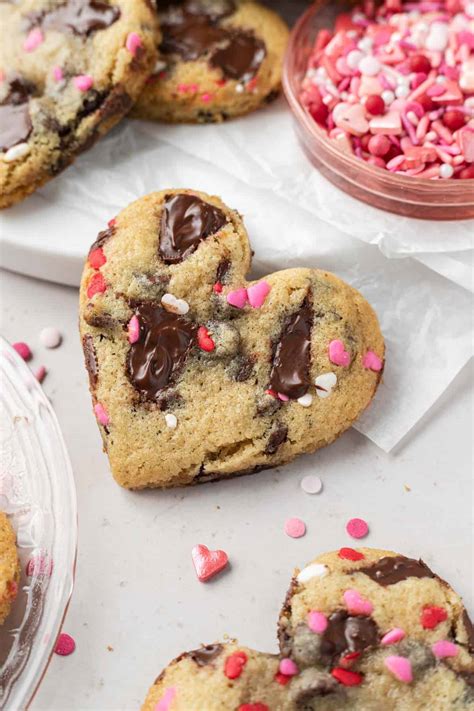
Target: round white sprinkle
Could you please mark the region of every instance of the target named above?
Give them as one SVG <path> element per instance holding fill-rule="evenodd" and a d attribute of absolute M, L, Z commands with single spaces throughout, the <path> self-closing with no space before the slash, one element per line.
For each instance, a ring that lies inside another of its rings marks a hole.
<path fill-rule="evenodd" d="M 304 407 L 310 407 L 312 403 L 313 398 L 311 394 L 310 393 L 306 393 L 306 394 L 297 399 L 298 404 L 299 404 Z"/>
<path fill-rule="evenodd" d="M 304 492 L 308 494 L 317 494 L 321 492 L 323 485 L 321 480 L 318 476 L 314 475 L 307 475 L 302 479 L 301 483 L 301 487 Z"/>
<path fill-rule="evenodd" d="M 386 105 L 390 105 L 395 99 L 395 95 L 393 91 L 389 90 L 384 90 L 381 95 L 381 96 L 383 100 Z"/>
<path fill-rule="evenodd" d="M 3 155 L 3 160 L 7 162 L 13 162 L 22 158 L 26 156 L 30 152 L 30 147 L 28 143 L 20 143 L 8 149 Z"/>
<path fill-rule="evenodd" d="M 165 413 L 165 419 L 167 426 L 171 429 L 175 429 L 177 426 L 177 419 L 175 415 L 171 413 L 167 413 L 166 415 Z"/>
<path fill-rule="evenodd" d="M 40 333 L 39 339 L 43 346 L 50 349 L 58 347 L 62 343 L 62 338 L 61 334 L 57 328 L 51 327 L 45 327 Z"/>
<path fill-rule="evenodd" d="M 405 85 L 401 84 L 401 85 L 397 86 L 395 90 L 395 94 L 397 98 L 405 98 L 410 93 L 410 89 Z"/>
<path fill-rule="evenodd" d="M 238 93 L 243 93 L 244 91 L 245 90 L 243 85 L 241 84 L 237 84 L 235 88 L 235 91 Z"/>
<path fill-rule="evenodd" d="M 359 63 L 358 68 L 361 74 L 368 76 L 376 76 L 381 69 L 380 61 L 375 57 L 371 56 L 365 56 Z"/>
<path fill-rule="evenodd" d="M 440 177 L 444 179 L 448 179 L 452 177 L 454 172 L 454 171 L 453 167 L 449 164 L 446 163 L 441 165 L 439 169 L 439 173 Z"/>
<path fill-rule="evenodd" d="M 365 37 L 359 41 L 357 45 L 359 49 L 363 51 L 364 52 L 368 52 L 372 49 L 373 45 L 373 40 L 369 37 Z"/>
<path fill-rule="evenodd" d="M 364 57 L 363 53 L 357 50 L 352 50 L 347 54 L 346 61 L 347 65 L 352 69 L 357 69 L 359 63 Z"/>
<path fill-rule="evenodd" d="M 327 567 L 322 564 L 315 563 L 309 565 L 300 572 L 297 577 L 297 581 L 300 583 L 305 583 L 313 578 L 318 577 L 323 577 L 327 575 L 329 571 Z"/>
<path fill-rule="evenodd" d="M 441 84 L 445 83 L 447 81 L 447 77 L 444 75 L 438 75 L 436 78 L 436 83 Z"/>

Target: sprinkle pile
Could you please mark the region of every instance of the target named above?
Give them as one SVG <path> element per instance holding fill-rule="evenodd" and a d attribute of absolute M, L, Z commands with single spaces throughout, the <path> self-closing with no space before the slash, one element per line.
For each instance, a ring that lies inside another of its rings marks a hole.
<path fill-rule="evenodd" d="M 327 129 L 329 137 L 345 152 L 352 153 L 368 163 L 395 173 L 429 179 L 474 179 L 474 2 L 470 0 L 426 0 L 403 3 L 399 0 L 387 0 L 377 8 L 372 0 L 367 0 L 349 14 L 338 15 L 333 32 L 323 29 L 318 32 L 302 85 L 301 101 L 318 124 Z"/>

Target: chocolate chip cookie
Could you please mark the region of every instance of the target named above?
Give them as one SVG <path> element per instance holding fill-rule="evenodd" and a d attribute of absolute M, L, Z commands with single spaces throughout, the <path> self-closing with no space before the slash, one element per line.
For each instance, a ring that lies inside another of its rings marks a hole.
<path fill-rule="evenodd" d="M 146 196 L 124 209 L 99 236 L 90 251 L 83 273 L 80 296 L 81 332 L 95 412 L 115 479 L 126 488 L 165 487 L 198 483 L 284 464 L 302 452 L 311 452 L 329 443 L 351 425 L 374 396 L 383 368 L 384 346 L 375 313 L 359 293 L 332 274 L 314 268 L 288 269 L 251 283 L 244 278 L 250 267 L 251 251 L 242 217 L 216 197 L 189 190 L 168 190 Z"/>
<path fill-rule="evenodd" d="M 127 113 L 140 92 L 156 60 L 156 41 L 159 36 L 155 14 L 145 0 L 21 0 L 0 3 L 0 25 L 3 31 L 0 46 L 0 207 L 7 207 L 21 200 L 69 165 L 79 153 L 88 148 Z"/>
<path fill-rule="evenodd" d="M 6 514 L 0 511 L 0 625 L 3 624 L 10 611 L 11 605 L 17 595 L 20 570 L 16 546 L 16 537 L 12 527 Z"/>
<path fill-rule="evenodd" d="M 162 35 L 156 67 L 134 109 L 133 114 L 138 117 L 173 122 L 216 122 L 246 113 L 266 104 L 277 95 L 280 85 L 283 56 L 288 38 L 288 27 L 275 12 L 251 0 L 168 0 L 158 3 L 158 13 Z"/>
<path fill-rule="evenodd" d="M 141 711 L 316 711 L 362 710 L 367 711 L 458 711 L 474 708 L 474 636 L 472 624 L 459 596 L 422 561 L 384 550 L 343 548 L 338 551 L 322 555 L 294 576 L 280 616 L 279 632 L 280 652 L 278 658 L 231 644 L 214 644 L 182 655 L 165 669 L 151 688 Z"/>

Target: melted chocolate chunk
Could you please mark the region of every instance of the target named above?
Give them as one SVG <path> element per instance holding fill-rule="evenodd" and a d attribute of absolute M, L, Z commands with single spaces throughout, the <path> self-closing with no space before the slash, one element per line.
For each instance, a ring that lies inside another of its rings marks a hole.
<path fill-rule="evenodd" d="M 206 17 L 198 17 L 183 15 L 182 21 L 177 24 L 162 24 L 161 27 L 163 35 L 162 41 L 159 48 L 162 54 L 179 54 L 185 62 L 195 60 L 204 54 L 212 46 L 222 41 L 226 38 L 227 34 L 226 30 L 210 24 Z"/>
<path fill-rule="evenodd" d="M 207 645 L 200 648 L 196 650 L 189 652 L 189 656 L 198 666 L 202 667 L 207 665 L 211 663 L 221 654 L 223 650 L 223 646 L 220 644 L 216 644 L 212 645 Z"/>
<path fill-rule="evenodd" d="M 164 262 L 168 264 L 178 263 L 184 260 L 198 248 L 200 242 L 221 229 L 227 222 L 226 217 L 221 210 L 193 195 L 185 194 L 180 194 L 166 197 L 162 213 L 160 234 L 159 253 Z"/>
<path fill-rule="evenodd" d="M 340 691 L 340 685 L 330 674 L 321 672 L 315 669 L 304 669 L 296 679 L 292 686 L 294 700 L 297 709 L 306 709 L 313 708 L 311 702 L 315 699 L 327 696 Z"/>
<path fill-rule="evenodd" d="M 0 150 L 5 151 L 14 146 L 27 140 L 32 130 L 32 124 L 29 109 L 29 99 L 36 89 L 35 85 L 31 82 L 21 77 L 15 77 L 9 83 L 9 89 L 5 99 L 1 102 L 0 109 Z"/>
<path fill-rule="evenodd" d="M 104 230 L 99 232 L 97 237 L 95 241 L 91 246 L 90 251 L 89 249 L 89 254 L 96 249 L 101 247 L 114 235 L 115 231 L 115 226 L 111 226 Z"/>
<path fill-rule="evenodd" d="M 89 334 L 84 336 L 83 341 L 83 348 L 86 368 L 88 372 L 91 390 L 96 387 L 98 380 L 98 366 L 93 337 Z"/>
<path fill-rule="evenodd" d="M 379 634 L 377 626 L 371 617 L 351 616 L 345 611 L 339 611 L 330 615 L 327 628 L 321 637 L 321 643 L 319 655 L 324 664 L 331 666 L 339 661 L 340 656 L 352 652 L 361 652 L 379 644 Z"/>
<path fill-rule="evenodd" d="M 288 426 L 279 423 L 270 436 L 264 453 L 268 455 L 272 455 L 276 453 L 281 444 L 286 441 L 288 433 Z"/>
<path fill-rule="evenodd" d="M 219 283 L 224 283 L 227 275 L 230 269 L 231 263 L 229 259 L 223 259 L 219 264 L 216 272 L 216 276 L 215 280 Z"/>
<path fill-rule="evenodd" d="M 233 80 L 247 82 L 255 76 L 266 55 L 266 50 L 265 45 L 261 40 L 256 38 L 253 34 L 241 31 L 227 32 L 228 42 L 224 47 L 218 48 L 213 51 L 210 58 L 210 63 L 213 67 L 221 70 L 225 77 Z"/>
<path fill-rule="evenodd" d="M 306 393 L 310 385 L 310 358 L 312 318 L 312 308 L 306 299 L 299 311 L 290 317 L 283 329 L 275 350 L 270 377 L 270 387 L 274 392 L 283 394 L 292 399 L 297 399 Z"/>
<path fill-rule="evenodd" d="M 52 29 L 60 31 L 69 31 L 81 36 L 86 36 L 98 30 L 102 30 L 108 27 L 118 20 L 120 16 L 120 11 L 118 7 L 109 4 L 100 0 L 66 0 L 68 1 L 48 11 L 33 13 L 29 16 L 29 27 L 40 26 L 46 29 Z"/>
<path fill-rule="evenodd" d="M 358 569 L 357 572 L 363 573 L 382 586 L 388 586 L 407 579 L 411 577 L 422 578 L 432 578 L 437 577 L 421 559 L 418 561 L 401 556 L 383 557 L 373 565 Z"/>
<path fill-rule="evenodd" d="M 466 631 L 468 639 L 468 648 L 470 652 L 474 654 L 474 627 L 472 622 L 466 609 L 463 610 L 462 619 Z"/>
<path fill-rule="evenodd" d="M 175 382 L 184 365 L 187 358 L 196 341 L 197 327 L 189 321 L 182 317 L 168 312 L 159 305 L 152 303 L 139 303 L 136 308 L 136 312 L 140 325 L 140 335 L 138 341 L 131 345 L 128 358 L 128 369 L 130 380 L 137 391 L 147 400 L 157 400 L 162 390 Z"/>

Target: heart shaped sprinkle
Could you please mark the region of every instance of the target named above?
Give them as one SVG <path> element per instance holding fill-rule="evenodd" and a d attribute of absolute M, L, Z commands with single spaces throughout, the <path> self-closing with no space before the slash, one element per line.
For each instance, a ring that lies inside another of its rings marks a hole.
<path fill-rule="evenodd" d="M 136 343 L 138 341 L 139 337 L 140 330 L 139 321 L 136 315 L 131 317 L 127 327 L 128 339 L 130 344 Z"/>
<path fill-rule="evenodd" d="M 440 623 L 447 620 L 448 616 L 447 612 L 444 608 L 436 606 L 428 606 L 423 609 L 421 616 L 421 624 L 424 629 L 433 629 L 437 627 Z"/>
<path fill-rule="evenodd" d="M 310 407 L 312 403 L 313 399 L 312 395 L 310 393 L 306 393 L 306 394 L 297 399 L 297 403 L 302 406 L 305 407 Z"/>
<path fill-rule="evenodd" d="M 105 280 L 103 276 L 100 272 L 97 272 L 92 275 L 87 288 L 87 296 L 90 300 L 94 295 L 102 293 L 106 291 L 106 285 Z"/>
<path fill-rule="evenodd" d="M 388 632 L 383 636 L 381 640 L 381 644 L 385 646 L 394 644 L 400 641 L 406 637 L 405 633 L 403 629 L 399 628 L 394 628 Z"/>
<path fill-rule="evenodd" d="M 212 578 L 226 567 L 228 563 L 228 556 L 223 550 L 209 550 L 205 545 L 199 544 L 192 549 L 192 558 L 198 579 L 202 582 L 205 582 Z"/>
<path fill-rule="evenodd" d="M 366 118 L 364 107 L 360 104 L 355 104 L 341 103 L 333 113 L 334 120 L 337 127 L 355 136 L 361 136 L 368 132 L 369 128 L 369 123 Z"/>
<path fill-rule="evenodd" d="M 101 403 L 96 403 L 94 407 L 94 411 L 98 421 L 101 425 L 106 426 L 110 423 L 110 420 L 106 410 Z"/>
<path fill-rule="evenodd" d="M 224 673 L 226 677 L 232 680 L 237 678 L 241 676 L 243 670 L 248 660 L 247 655 L 242 651 L 238 651 L 226 658 L 224 669 Z"/>
<path fill-rule="evenodd" d="M 345 350 L 343 342 L 337 339 L 330 342 L 329 347 L 329 358 L 331 362 L 337 365 L 344 367 L 348 367 L 350 364 L 350 357 L 349 353 Z"/>
<path fill-rule="evenodd" d="M 260 308 L 265 301 L 267 296 L 270 292 L 271 288 L 270 284 L 264 280 L 247 288 L 247 295 L 249 303 L 252 308 Z"/>
<path fill-rule="evenodd" d="M 431 649 L 434 655 L 438 658 L 445 658 L 454 657 L 458 655 L 459 651 L 459 647 L 455 644 L 449 641 L 445 640 L 439 640 L 432 645 Z"/>
<path fill-rule="evenodd" d="M 346 559 L 352 561 L 356 561 L 361 560 L 365 558 L 364 554 L 352 548 L 344 547 L 341 547 L 337 555 L 342 559 Z"/>
<path fill-rule="evenodd" d="M 396 655 L 387 657 L 384 661 L 384 663 L 388 670 L 400 681 L 404 683 L 408 683 L 412 682 L 413 678 L 412 668 L 409 659 L 401 656 L 394 656 Z"/>
<path fill-rule="evenodd" d="M 241 309 L 245 306 L 248 300 L 247 289 L 243 288 L 239 288 L 228 293 L 226 297 L 227 302 L 232 306 L 236 308 Z"/>
<path fill-rule="evenodd" d="M 189 304 L 185 300 L 176 298 L 175 296 L 169 293 L 165 293 L 161 299 L 161 304 L 168 312 L 183 315 L 189 312 Z"/>
<path fill-rule="evenodd" d="M 315 381 L 316 391 L 319 398 L 326 398 L 330 396 L 333 389 L 337 383 L 337 377 L 333 372 L 329 372 L 320 375 L 316 377 Z"/>
<path fill-rule="evenodd" d="M 54 650 L 55 653 L 61 656 L 67 656 L 71 654 L 75 651 L 76 645 L 74 640 L 69 634 L 65 633 L 61 633 L 58 638 Z"/>
<path fill-rule="evenodd" d="M 319 578 L 323 577 L 327 575 L 329 571 L 326 565 L 315 563 L 307 566 L 297 575 L 297 579 L 298 583 L 303 584 L 314 578 Z"/>
<path fill-rule="evenodd" d="M 320 612 L 316 611 L 311 611 L 308 615 L 308 626 L 311 631 L 318 634 L 322 634 L 326 630 L 328 626 L 328 621 L 326 615 Z"/>
<path fill-rule="evenodd" d="M 363 680 L 363 676 L 359 673 L 344 669 L 340 667 L 336 667 L 331 671 L 331 675 L 340 683 L 345 686 L 356 686 L 361 684 Z"/>
<path fill-rule="evenodd" d="M 197 332 L 197 338 L 199 347 L 203 350 L 207 352 L 212 352 L 215 348 L 215 344 L 209 334 L 208 330 L 204 326 L 200 326 Z"/>
<path fill-rule="evenodd" d="M 92 268 L 97 270 L 106 263 L 106 258 L 103 251 L 101 247 L 97 247 L 99 248 L 94 249 L 89 253 L 88 260 L 89 264 Z"/>
<path fill-rule="evenodd" d="M 378 372 L 382 370 L 383 365 L 382 361 L 375 353 L 371 351 L 367 351 L 363 357 L 362 361 L 363 367 L 371 370 L 375 372 Z"/>
<path fill-rule="evenodd" d="M 171 413 L 166 413 L 165 416 L 165 420 L 166 424 L 169 429 L 176 429 L 177 425 L 177 419 L 175 415 Z"/>
<path fill-rule="evenodd" d="M 156 705 L 153 711 L 170 711 L 172 703 L 176 696 L 177 692 L 176 687 L 170 687 L 165 690 L 163 695 Z"/>
<path fill-rule="evenodd" d="M 348 611 L 352 614 L 370 616 L 373 611 L 373 606 L 370 601 L 362 597 L 358 591 L 354 589 L 349 589 L 344 592 L 343 597 Z"/>

